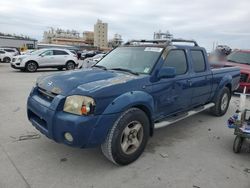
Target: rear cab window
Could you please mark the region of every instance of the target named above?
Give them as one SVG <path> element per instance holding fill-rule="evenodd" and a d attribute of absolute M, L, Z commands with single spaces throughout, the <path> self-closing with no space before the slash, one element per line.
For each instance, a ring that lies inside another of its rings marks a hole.
<path fill-rule="evenodd" d="M 163 66 L 168 67 L 174 67 L 176 70 L 176 75 L 181 75 L 186 73 L 188 69 L 187 60 L 186 56 L 185 51 L 180 49 L 175 49 L 177 50 L 171 50 L 168 54 L 166 58 Z"/>
<path fill-rule="evenodd" d="M 194 72 L 196 72 L 197 73 L 206 71 L 206 64 L 203 51 L 201 50 L 191 50 L 190 53 L 191 53 L 193 68 Z"/>

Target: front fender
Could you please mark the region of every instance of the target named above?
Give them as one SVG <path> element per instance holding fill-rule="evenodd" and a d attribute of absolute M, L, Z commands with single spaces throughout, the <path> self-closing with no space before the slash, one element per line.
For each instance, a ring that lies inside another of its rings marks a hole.
<path fill-rule="evenodd" d="M 103 114 L 110 114 L 122 112 L 134 106 L 142 105 L 146 107 L 149 110 L 150 114 L 153 114 L 154 108 L 154 101 L 152 96 L 145 92 L 141 91 L 133 91 L 122 94 L 111 102 L 104 111 Z"/>

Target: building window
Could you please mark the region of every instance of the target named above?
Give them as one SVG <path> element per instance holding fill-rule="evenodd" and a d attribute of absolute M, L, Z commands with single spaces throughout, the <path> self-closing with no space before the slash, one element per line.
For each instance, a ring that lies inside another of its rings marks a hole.
<path fill-rule="evenodd" d="M 27 48 L 30 49 L 34 49 L 34 44 L 26 44 Z"/>

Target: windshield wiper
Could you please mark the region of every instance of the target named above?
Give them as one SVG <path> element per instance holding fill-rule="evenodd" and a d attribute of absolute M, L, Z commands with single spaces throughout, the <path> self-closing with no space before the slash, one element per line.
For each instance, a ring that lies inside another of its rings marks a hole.
<path fill-rule="evenodd" d="M 138 76 L 140 74 L 137 72 L 135 72 L 131 70 L 122 68 L 113 68 L 108 70 L 114 70 L 127 72 Z"/>
<path fill-rule="evenodd" d="M 95 65 L 91 67 L 93 67 L 102 68 L 100 69 L 106 70 L 108 69 L 104 66 L 99 65 Z"/>

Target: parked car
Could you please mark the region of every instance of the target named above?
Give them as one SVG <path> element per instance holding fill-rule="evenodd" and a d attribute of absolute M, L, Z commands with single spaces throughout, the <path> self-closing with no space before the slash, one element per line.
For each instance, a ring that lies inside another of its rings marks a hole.
<path fill-rule="evenodd" d="M 119 165 L 126 165 L 136 160 L 143 152 L 149 138 L 154 133 L 154 129 L 166 126 L 172 123 L 208 109 L 216 116 L 223 116 L 227 111 L 233 90 L 237 87 L 240 77 L 240 69 L 236 67 L 230 67 L 214 69 L 210 69 L 205 49 L 198 46 L 195 41 L 177 40 L 173 39 L 171 44 L 168 40 L 131 41 L 120 47 L 116 48 L 90 69 L 87 69 L 41 77 L 37 81 L 28 98 L 27 107 L 28 119 L 35 127 L 49 138 L 61 143 L 74 147 L 84 148 L 101 146 L 103 154 L 112 162 Z M 192 42 L 196 46 L 176 45 L 172 42 Z"/>
<path fill-rule="evenodd" d="M 100 51 L 84 51 L 83 53 L 82 51 L 81 58 L 82 59 L 84 60 L 84 59 L 92 57 L 100 53 Z"/>
<path fill-rule="evenodd" d="M 10 63 L 12 59 L 13 55 L 10 53 L 0 49 L 0 62 Z"/>
<path fill-rule="evenodd" d="M 64 68 L 68 69 L 66 70 L 71 70 L 76 69 L 74 68 L 78 66 L 78 61 L 76 55 L 71 53 L 69 50 L 63 49 L 50 48 L 46 49 L 41 49 L 34 52 L 29 55 L 23 55 L 17 56 L 12 60 L 11 65 L 12 68 L 30 72 L 34 72 L 39 68 L 56 68 L 60 70 Z"/>
<path fill-rule="evenodd" d="M 83 61 L 80 63 L 79 63 L 78 67 L 81 68 L 89 68 L 91 67 L 103 58 L 106 54 L 98 54 L 92 57 L 88 58 L 87 58 Z"/>
<path fill-rule="evenodd" d="M 250 50 L 236 50 L 231 53 L 231 54 L 227 56 L 226 61 L 219 63 L 219 66 L 226 66 L 224 67 L 231 66 L 235 66 L 240 67 L 240 73 L 241 71 L 240 80 L 238 91 L 242 92 L 245 86 L 248 93 L 250 93 Z"/>
<path fill-rule="evenodd" d="M 19 55 L 21 53 L 15 48 L 1 48 L 0 46 L 0 50 L 3 50 L 9 53 L 13 56 Z"/>

